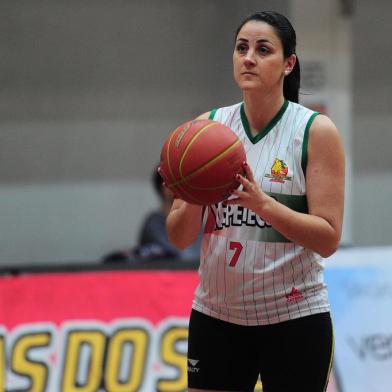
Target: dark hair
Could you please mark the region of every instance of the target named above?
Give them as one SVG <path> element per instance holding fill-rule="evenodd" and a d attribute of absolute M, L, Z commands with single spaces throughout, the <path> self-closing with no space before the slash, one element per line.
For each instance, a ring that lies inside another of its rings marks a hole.
<path fill-rule="evenodd" d="M 250 21 L 261 21 L 266 23 L 273 27 L 274 30 L 280 39 L 283 47 L 284 57 L 286 58 L 293 54 L 296 54 L 296 33 L 291 23 L 285 16 L 273 11 L 260 11 L 249 16 L 241 23 L 236 32 L 235 38 L 237 38 L 238 34 L 243 26 Z M 298 103 L 299 98 L 300 80 L 300 67 L 298 57 L 293 69 L 290 74 L 286 76 L 284 80 L 283 91 L 284 97 L 290 101 Z"/>

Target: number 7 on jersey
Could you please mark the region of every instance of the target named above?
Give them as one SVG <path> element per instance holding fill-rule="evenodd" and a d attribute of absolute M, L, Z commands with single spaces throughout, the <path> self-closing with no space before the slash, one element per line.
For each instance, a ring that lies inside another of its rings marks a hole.
<path fill-rule="evenodd" d="M 241 252 L 243 248 L 242 244 L 240 242 L 232 241 L 230 243 L 230 250 L 234 250 L 235 251 L 229 264 L 230 267 L 234 267 L 236 264 L 239 258 Z"/>

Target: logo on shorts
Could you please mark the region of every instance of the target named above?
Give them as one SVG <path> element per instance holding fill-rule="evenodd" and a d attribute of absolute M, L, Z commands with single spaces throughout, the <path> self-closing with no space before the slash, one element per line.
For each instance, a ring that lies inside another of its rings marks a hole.
<path fill-rule="evenodd" d="M 199 363 L 199 360 L 193 359 L 189 359 L 188 357 L 188 364 L 189 362 L 188 368 L 188 372 L 194 373 L 198 373 L 199 369 L 199 368 L 195 366 Z"/>
<path fill-rule="evenodd" d="M 295 302 L 299 301 L 303 299 L 303 296 L 300 291 L 299 291 L 294 287 L 293 287 L 290 293 L 286 295 L 286 298 L 288 303 Z"/>
<path fill-rule="evenodd" d="M 265 174 L 265 177 L 270 178 L 271 183 L 272 182 L 278 182 L 283 183 L 286 181 L 292 181 L 292 177 L 288 176 L 287 175 L 288 171 L 288 167 L 286 163 L 282 160 L 275 158 L 274 164 L 272 165 L 271 170 L 271 174 Z"/>

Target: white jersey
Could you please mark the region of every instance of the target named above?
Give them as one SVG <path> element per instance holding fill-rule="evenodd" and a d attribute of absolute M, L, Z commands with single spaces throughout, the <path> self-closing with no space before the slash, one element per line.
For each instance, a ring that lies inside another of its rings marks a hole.
<path fill-rule="evenodd" d="M 237 205 L 224 206 L 220 203 L 208 208 L 208 215 L 201 248 L 201 258 L 199 270 L 200 279 L 193 303 L 193 309 L 219 319 L 242 325 L 266 325 L 318 313 L 329 311 L 329 306 L 326 288 L 323 279 L 324 264 L 321 256 L 310 250 L 290 241 L 252 211 Z M 293 102 L 286 101 L 281 109 L 266 128 L 255 137 L 251 133 L 242 103 L 212 111 L 210 118 L 229 126 L 238 136 L 244 145 L 248 163 L 253 171 L 255 179 L 266 193 L 287 206 L 297 211 L 307 213 L 305 174 L 309 129 L 317 113 Z"/>

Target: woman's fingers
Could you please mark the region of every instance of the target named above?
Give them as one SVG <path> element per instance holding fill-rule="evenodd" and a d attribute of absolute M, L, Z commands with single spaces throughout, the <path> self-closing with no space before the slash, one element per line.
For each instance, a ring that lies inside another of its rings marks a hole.
<path fill-rule="evenodd" d="M 244 162 L 243 165 L 245 172 L 246 178 L 249 179 L 250 182 L 254 182 L 254 178 L 252 169 L 250 167 L 247 163 L 248 162 Z"/>
<path fill-rule="evenodd" d="M 237 181 L 239 181 L 241 185 L 243 185 L 245 191 L 252 188 L 253 184 L 249 179 L 239 174 L 237 174 L 236 177 Z"/>
<path fill-rule="evenodd" d="M 244 171 L 244 175 L 238 174 L 236 176 L 236 180 L 242 185 L 242 189 L 240 188 L 232 191 L 232 198 L 228 199 L 223 202 L 226 205 L 230 205 L 237 204 L 246 200 L 248 202 L 249 198 L 253 198 L 255 196 L 255 192 L 257 188 L 257 184 L 255 183 L 253 173 L 249 165 L 245 162 L 243 163 Z"/>

